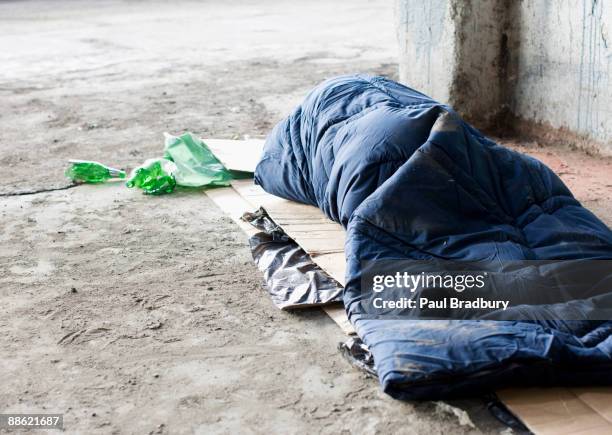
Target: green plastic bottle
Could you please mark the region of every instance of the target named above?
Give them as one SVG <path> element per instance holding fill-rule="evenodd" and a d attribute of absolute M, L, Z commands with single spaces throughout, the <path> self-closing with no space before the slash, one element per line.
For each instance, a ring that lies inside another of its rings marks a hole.
<path fill-rule="evenodd" d="M 97 162 L 81 160 L 69 160 L 70 166 L 65 172 L 65 175 L 72 180 L 76 182 L 87 183 L 101 183 L 113 178 L 125 179 L 126 175 L 125 171 L 109 167 Z"/>
<path fill-rule="evenodd" d="M 174 176 L 177 168 L 173 161 L 162 158 L 146 160 L 143 165 L 135 169 L 126 183 L 127 187 L 137 187 L 143 190 L 145 194 L 159 195 L 173 192 L 177 183 Z"/>

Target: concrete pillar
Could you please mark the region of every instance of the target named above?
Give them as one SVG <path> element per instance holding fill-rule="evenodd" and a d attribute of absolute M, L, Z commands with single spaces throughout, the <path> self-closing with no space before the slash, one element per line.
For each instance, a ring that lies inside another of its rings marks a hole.
<path fill-rule="evenodd" d="M 430 1 L 408 0 L 396 0 L 397 29 L 400 49 L 400 81 L 458 109 L 469 120 L 489 121 L 496 118 L 504 108 L 508 85 L 506 80 L 513 80 L 509 47 L 512 42 L 508 30 L 508 2 L 504 0 L 473 1 L 469 0 L 436 0 Z"/>
<path fill-rule="evenodd" d="M 396 0 L 396 19 L 400 53 L 400 81 L 454 107 L 467 119 L 484 129 L 505 121 L 510 128 L 518 125 L 546 129 L 549 137 L 551 129 L 561 133 L 557 138 L 566 139 L 571 136 L 591 143 L 606 154 L 612 154 L 612 1 L 598 0 Z"/>

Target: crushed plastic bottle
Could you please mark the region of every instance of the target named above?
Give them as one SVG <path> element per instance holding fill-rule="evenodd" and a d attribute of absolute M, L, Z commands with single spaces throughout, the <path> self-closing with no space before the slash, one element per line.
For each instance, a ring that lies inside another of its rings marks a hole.
<path fill-rule="evenodd" d="M 150 159 L 131 173 L 130 178 L 126 184 L 129 187 L 139 187 L 147 194 L 157 195 L 173 192 L 176 186 L 195 187 L 229 186 L 232 179 L 252 177 L 251 173 L 243 173 L 229 170 L 218 160 L 210 149 L 198 138 L 187 132 L 178 137 L 165 133 L 165 152 L 163 158 Z"/>
<path fill-rule="evenodd" d="M 176 164 L 177 168 L 175 175 L 176 181 L 178 185 L 192 187 L 217 186 L 229 186 L 232 178 L 231 172 L 219 161 L 208 147 L 198 138 L 187 132 L 178 137 L 165 133 L 165 158 L 172 161 Z"/>
<path fill-rule="evenodd" d="M 75 160 L 69 160 L 70 165 L 68 169 L 66 169 L 65 174 L 67 177 L 76 182 L 87 183 L 101 183 L 113 178 L 125 179 L 126 175 L 125 171 L 109 167 L 95 161 Z"/>
<path fill-rule="evenodd" d="M 177 183 L 174 175 L 177 171 L 177 167 L 174 162 L 164 158 L 146 160 L 143 165 L 133 170 L 129 179 L 126 183 L 127 187 L 137 187 L 142 189 L 145 194 L 156 195 L 166 194 L 173 192 Z"/>

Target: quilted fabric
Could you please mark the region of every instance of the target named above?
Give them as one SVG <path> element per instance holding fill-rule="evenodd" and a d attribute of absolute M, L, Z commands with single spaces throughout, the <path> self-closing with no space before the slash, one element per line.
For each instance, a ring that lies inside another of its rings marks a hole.
<path fill-rule="evenodd" d="M 509 384 L 567 385 L 612 383 L 612 322 L 605 319 L 593 320 L 588 317 L 593 308 L 612 307 L 612 282 L 610 278 L 585 294 L 574 295 L 571 301 L 543 291 L 539 305 L 520 306 L 523 319 L 514 321 L 508 313 L 490 313 L 479 318 L 463 320 L 377 319 L 365 316 L 360 302 L 372 289 L 362 287 L 362 262 L 376 260 L 438 260 L 485 261 L 494 269 L 498 264 L 505 279 L 500 291 L 516 298 L 521 294 L 511 273 L 502 271 L 505 261 L 550 260 L 553 270 L 586 261 L 612 259 L 612 231 L 580 204 L 559 178 L 540 161 L 498 145 L 462 120 L 453 110 L 416 91 L 382 77 L 344 76 L 331 79 L 316 87 L 289 117 L 279 123 L 269 135 L 255 175 L 255 182 L 274 195 L 319 207 L 326 215 L 346 227 L 347 280 L 343 300 L 351 322 L 373 354 L 382 388 L 392 396 L 405 399 L 437 398 L 476 393 Z M 569 309 L 574 314 L 571 321 L 561 319 Z"/>

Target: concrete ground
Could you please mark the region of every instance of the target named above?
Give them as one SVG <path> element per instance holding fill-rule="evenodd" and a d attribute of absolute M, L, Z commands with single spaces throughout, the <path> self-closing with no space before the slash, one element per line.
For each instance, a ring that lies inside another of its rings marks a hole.
<path fill-rule="evenodd" d="M 148 197 L 117 184 L 44 191 L 68 185 L 62 174 L 69 157 L 96 160 L 127 169 L 161 153 L 164 131 L 178 133 L 188 130 L 207 137 L 263 136 L 316 82 L 341 73 L 363 72 L 396 78 L 396 48 L 391 4 L 385 0 L 343 2 L 266 0 L 254 2 L 39 1 L 0 2 L 0 163 L 3 179 L 0 188 L 0 294 L 3 302 L 0 312 L 0 412 L 63 412 L 67 433 L 471 433 L 503 431 L 476 399 L 452 403 L 402 403 L 380 394 L 377 384 L 349 366 L 335 349 L 345 336 L 319 309 L 293 313 L 280 312 L 270 303 L 241 231 L 199 191 L 180 191 L 164 197 Z M 542 148 L 536 143 L 511 141 L 507 144 L 540 157 L 560 173 L 585 203 L 610 224 L 612 220 L 610 162 L 563 148 Z"/>

